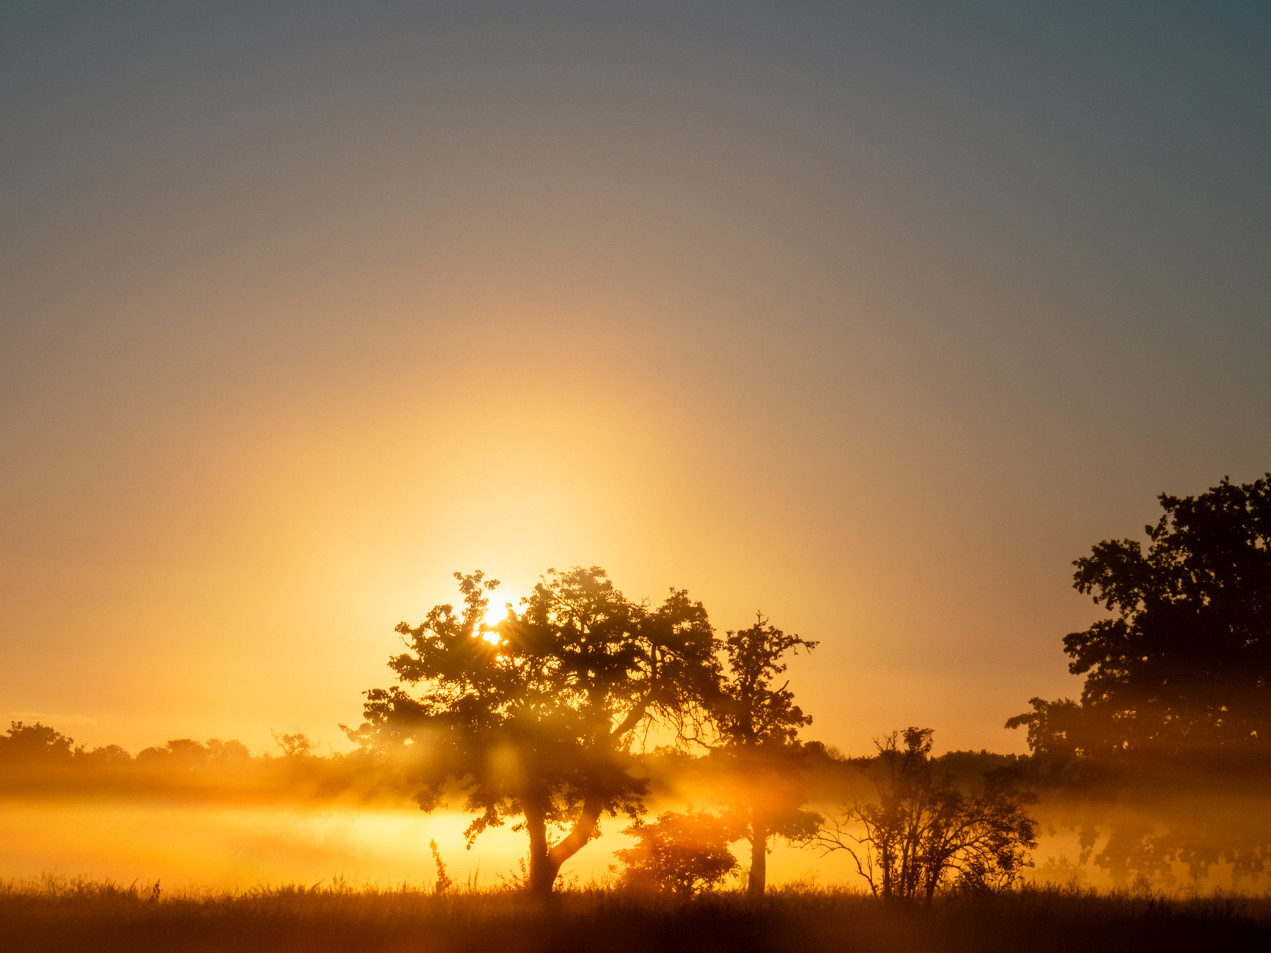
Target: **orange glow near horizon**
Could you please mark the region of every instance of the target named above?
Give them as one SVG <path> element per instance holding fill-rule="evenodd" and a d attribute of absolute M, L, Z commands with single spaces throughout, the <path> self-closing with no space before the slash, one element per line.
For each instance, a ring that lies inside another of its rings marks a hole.
<path fill-rule="evenodd" d="M 1265 55 L 1262 5 L 1194 6 L 1150 31 L 1110 32 L 1102 15 L 965 14 L 935 3 L 930 17 L 896 4 L 807 4 L 796 13 L 753 5 L 686 15 L 677 4 L 563 4 L 511 19 L 482 4 L 396 4 L 298 17 L 284 5 L 191 5 L 163 15 L 126 6 L 25 4 L 0 12 L 0 446 L 1 720 L 43 721 L 90 749 L 115 744 L 134 752 L 178 738 L 240 740 L 255 754 L 276 751 L 275 734 L 303 731 L 323 754 L 352 747 L 339 726 L 359 723 L 366 690 L 391 686 L 396 629 L 457 598 L 452 572 L 482 570 L 505 584 L 491 594 L 499 612 L 552 568 L 601 565 L 628 599 L 655 604 L 684 588 L 721 632 L 751 625 L 756 612 L 820 645 L 788 667 L 798 706 L 815 720 L 803 736 L 856 755 L 901 725 L 933 726 L 938 747 L 1025 752 L 1025 733 L 1003 728 L 1032 698 L 1077 695 L 1061 643 L 1098 613 L 1072 586 L 1072 562 L 1099 540 L 1137 534 L 1160 492 L 1198 493 L 1226 472 L 1241 481 L 1265 472 L 1271 439 L 1265 244 Z"/>

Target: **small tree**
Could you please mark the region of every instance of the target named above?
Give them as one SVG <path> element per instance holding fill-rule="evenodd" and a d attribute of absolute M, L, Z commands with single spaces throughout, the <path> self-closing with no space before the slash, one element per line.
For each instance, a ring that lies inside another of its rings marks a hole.
<path fill-rule="evenodd" d="M 316 745 L 304 732 L 297 731 L 290 733 L 271 732 L 274 742 L 282 751 L 283 757 L 290 759 L 301 759 L 308 758 L 313 756 Z"/>
<path fill-rule="evenodd" d="M 416 799 L 424 811 L 438 808 L 452 783 L 466 795 L 466 810 L 476 815 L 465 831 L 469 846 L 482 831 L 510 819 L 529 836 L 529 891 L 549 895 L 562 864 L 596 835 L 601 814 L 638 816 L 647 782 L 628 771 L 645 727 L 657 722 L 682 730 L 715 684 L 714 636 L 703 607 L 676 589 L 656 611 L 625 599 L 599 567 L 549 573 L 495 630 L 484 623 L 490 593 L 498 584 L 480 574 L 456 574 L 464 606 L 436 605 L 418 626 L 398 625 L 408 650 L 388 663 L 403 684 L 418 687 L 418 695 L 399 687 L 369 690 L 364 708 L 366 721 L 348 735 L 364 747 L 391 755 L 417 787 Z"/>
<path fill-rule="evenodd" d="M 878 797 L 868 800 L 857 799 L 820 829 L 817 840 L 825 851 L 846 850 L 874 895 L 885 900 L 931 899 L 941 887 L 955 885 L 978 891 L 999 889 L 1013 884 L 1024 866 L 1031 866 L 1029 852 L 1036 847 L 1035 821 L 1023 809 L 1036 798 L 1015 788 L 1003 773 L 991 773 L 969 793 L 959 791 L 948 776 L 935 777 L 930 756 L 932 730 L 909 727 L 903 733 L 904 748 L 900 747 L 901 732 L 894 732 L 877 745 L 878 755 L 867 773 Z"/>
<path fill-rule="evenodd" d="M 727 670 L 713 709 L 721 746 L 712 756 L 730 782 L 731 821 L 751 847 L 747 891 L 752 897 L 764 894 L 767 856 L 771 839 L 777 835 L 795 843 L 814 837 L 822 816 L 801 808 L 807 799 L 805 752 L 797 740 L 798 730 L 813 721 L 794 702 L 788 681 L 779 679 L 787 667 L 786 656 L 813 649 L 818 644 L 774 627 L 758 612 L 755 624 L 745 630 L 729 631 L 723 643 Z"/>
<path fill-rule="evenodd" d="M 737 861 L 727 847 L 732 837 L 725 821 L 713 814 L 692 812 L 684 813 L 664 812 L 652 824 L 639 819 L 623 832 L 636 838 L 636 847 L 615 851 L 615 856 L 626 866 L 621 881 L 627 887 L 666 894 L 679 898 L 688 898 L 716 885 L 737 868 Z"/>

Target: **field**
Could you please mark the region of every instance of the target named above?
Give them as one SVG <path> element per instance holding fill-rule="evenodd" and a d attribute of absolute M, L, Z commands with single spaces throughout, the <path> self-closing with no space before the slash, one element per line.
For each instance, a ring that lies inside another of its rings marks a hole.
<path fill-rule="evenodd" d="M 729 892 L 677 903 L 602 890 L 565 891 L 541 906 L 507 889 L 439 895 L 407 886 L 387 890 L 334 885 L 263 887 L 241 892 L 166 894 L 161 886 L 49 879 L 0 882 L 0 949 L 8 953 L 146 953 L 150 951 L 356 953 L 491 951 L 502 953 L 608 950 L 617 951 L 888 951 L 1125 951 L 1263 950 L 1271 947 L 1271 899 L 1220 895 L 1173 899 L 1149 892 L 1098 894 L 1073 888 L 1028 889 L 994 896 L 947 898 L 929 906 L 885 905 L 860 894 L 821 889 L 780 888 L 758 903 Z"/>

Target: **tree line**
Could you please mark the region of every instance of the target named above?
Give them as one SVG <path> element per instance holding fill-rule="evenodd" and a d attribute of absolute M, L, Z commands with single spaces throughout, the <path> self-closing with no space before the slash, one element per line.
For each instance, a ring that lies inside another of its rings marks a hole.
<path fill-rule="evenodd" d="M 468 838 L 511 819 L 529 836 L 529 891 L 548 894 L 563 863 L 596 836 L 601 815 L 627 816 L 639 845 L 624 855 L 635 875 L 691 890 L 730 865 L 721 844 L 743 840 L 749 847 L 748 890 L 763 893 L 768 844 L 775 837 L 848 852 L 873 892 L 885 898 L 925 896 L 949 884 L 984 890 L 1015 881 L 1036 844 L 1036 825 L 1027 808 L 1037 798 L 999 771 L 967 789 L 933 772 L 930 730 L 911 727 L 881 740 L 869 776 L 871 791 L 827 817 L 808 809 L 804 765 L 810 748 L 797 735 L 810 721 L 781 677 L 789 654 L 812 650 L 817 643 L 780 631 L 760 615 L 753 626 L 716 637 L 703 606 L 675 588 L 660 607 L 634 603 L 619 592 L 600 567 L 580 568 L 548 574 L 499 624 L 485 623 L 493 579 L 456 573 L 463 606 L 438 605 L 417 625 L 399 624 L 407 651 L 389 661 L 399 685 L 368 691 L 363 723 L 348 734 L 366 749 L 406 755 L 422 809 L 436 808 L 448 784 L 461 786 L 471 815 Z M 1160 496 L 1163 514 L 1146 528 L 1148 549 L 1135 539 L 1105 540 L 1075 562 L 1074 586 L 1112 614 L 1063 639 L 1072 673 L 1086 676 L 1080 701 L 1032 699 L 1032 711 L 1008 719 L 1007 726 L 1028 728 L 1029 782 L 1080 791 L 1083 784 L 1120 797 L 1146 775 L 1185 763 L 1210 776 L 1223 771 L 1253 780 L 1255 794 L 1267 791 L 1271 706 L 1271 474 L 1245 485 L 1222 482 L 1196 497 Z M 717 771 L 737 778 L 729 804 L 706 815 L 642 818 L 647 782 L 634 767 L 642 744 L 657 727 L 678 747 L 701 746 Z M 1114 828 L 1100 857 L 1114 867 L 1119 843 L 1141 844 L 1158 867 L 1182 860 L 1196 873 L 1221 860 L 1254 872 L 1264 868 L 1271 839 L 1166 833 L 1120 837 Z M 1082 854 L 1088 857 L 1097 836 L 1086 815 Z"/>
<path fill-rule="evenodd" d="M 738 866 L 727 845 L 742 842 L 748 857 L 747 891 L 758 896 L 765 890 L 767 856 L 775 839 L 850 852 L 873 891 L 883 898 L 930 896 L 944 884 L 983 889 L 1013 882 L 1036 842 L 1024 792 L 1005 794 L 1010 783 L 1000 778 L 968 795 L 933 775 L 929 730 L 908 729 L 903 771 L 895 771 L 895 749 L 882 744 L 875 760 L 884 770 L 866 772 L 881 806 L 866 808 L 855 798 L 838 819 L 809 808 L 811 761 L 825 749 L 798 736 L 812 720 L 796 702 L 784 674 L 791 656 L 814 649 L 817 643 L 783 631 L 759 613 L 751 626 L 717 635 L 702 604 L 675 588 L 658 607 L 626 598 L 599 566 L 547 572 L 532 592 L 490 624 L 490 595 L 499 584 L 480 572 L 455 574 L 462 602 L 435 606 L 418 625 L 398 625 L 406 650 L 388 662 L 399 684 L 366 692 L 363 723 L 346 731 L 362 748 L 403 766 L 421 809 L 433 811 L 459 791 L 471 821 L 465 833 L 469 844 L 485 830 L 511 822 L 528 840 L 527 890 L 538 897 L 550 894 L 564 863 L 599 835 L 602 816 L 626 818 L 636 846 L 618 852 L 628 885 L 685 894 L 716 882 Z M 650 778 L 640 767 L 651 738 L 700 756 L 724 793 L 711 810 L 644 818 Z M 864 837 L 846 833 L 852 820 L 865 823 Z"/>
<path fill-rule="evenodd" d="M 276 734 L 276 751 L 254 754 L 239 740 L 175 738 L 160 746 L 147 747 L 134 755 L 115 743 L 91 749 L 45 724 L 14 721 L 0 738 L 0 796 L 58 797 L 63 796 L 105 797 L 110 796 L 225 801 L 319 801 L 346 800 L 360 803 L 383 802 L 401 796 L 400 783 L 363 751 L 317 757 L 313 743 L 300 731 Z"/>
<path fill-rule="evenodd" d="M 628 887 L 687 895 L 712 885 L 740 868 L 730 845 L 741 844 L 748 892 L 765 890 L 767 857 L 775 840 L 846 853 L 872 892 L 881 898 L 928 898 L 943 889 L 994 890 L 1018 881 L 1038 840 L 1034 805 L 1041 791 L 1051 815 L 1080 832 L 1081 857 L 1118 874 L 1164 872 L 1181 863 L 1197 876 L 1217 862 L 1257 875 L 1271 858 L 1271 829 L 1230 823 L 1196 807 L 1198 795 L 1216 788 L 1258 801 L 1271 792 L 1271 476 L 1245 485 L 1224 481 L 1197 497 L 1160 496 L 1163 514 L 1145 529 L 1147 540 L 1104 540 L 1075 562 L 1074 584 L 1108 614 L 1063 640 L 1072 673 L 1086 676 L 1080 699 L 1032 699 L 1031 710 L 1006 722 L 1027 729 L 1028 758 L 932 754 L 931 729 L 909 727 L 879 738 L 874 756 L 847 760 L 801 735 L 813 720 L 796 702 L 785 673 L 791 656 L 815 650 L 817 642 L 785 632 L 759 613 L 750 627 L 717 633 L 703 605 L 676 588 L 658 605 L 628 599 L 599 567 L 549 570 L 530 594 L 492 623 L 488 609 L 499 583 L 480 572 L 455 574 L 460 598 L 397 628 L 405 650 L 388 661 L 397 684 L 365 692 L 362 723 L 344 729 L 359 750 L 318 759 L 303 733 L 277 735 L 279 755 L 252 758 L 239 742 L 175 740 L 132 757 L 114 745 L 88 752 L 47 726 L 13 723 L 0 743 L 0 785 L 21 787 L 21 764 L 65 772 L 75 765 L 133 788 L 228 776 L 255 779 L 243 786 L 389 798 L 409 793 L 424 811 L 457 806 L 469 813 L 468 844 L 492 827 L 510 824 L 527 839 L 526 888 L 537 897 L 550 894 L 564 864 L 597 837 L 605 818 L 624 824 L 633 846 L 617 852 Z M 647 816 L 651 787 L 661 775 L 687 772 L 711 779 L 704 809 Z"/>

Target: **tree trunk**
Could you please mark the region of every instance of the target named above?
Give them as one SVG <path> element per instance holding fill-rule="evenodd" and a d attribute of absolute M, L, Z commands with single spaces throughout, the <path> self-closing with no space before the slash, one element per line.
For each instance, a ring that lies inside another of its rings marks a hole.
<path fill-rule="evenodd" d="M 590 794 L 585 797 L 583 806 L 570 831 L 564 838 L 549 850 L 549 856 L 557 872 L 565 861 L 571 857 L 594 836 L 598 819 L 604 808 L 604 799 Z"/>
<path fill-rule="evenodd" d="M 751 831 L 751 861 L 749 873 L 747 895 L 753 898 L 761 897 L 764 893 L 766 882 L 766 864 L 768 831 L 764 823 L 757 820 L 752 820 Z"/>
<path fill-rule="evenodd" d="M 525 806 L 526 827 L 530 842 L 527 890 L 531 896 L 544 898 L 550 895 L 560 864 L 553 862 L 548 846 L 545 814 L 541 809 Z"/>
<path fill-rule="evenodd" d="M 560 842 L 552 846 L 548 845 L 545 813 L 542 809 L 526 804 L 524 798 L 526 827 L 530 842 L 529 870 L 527 888 L 532 896 L 545 898 L 551 895 L 555 881 L 564 862 L 571 857 L 593 837 L 598 819 L 604 808 L 604 801 L 600 797 L 588 796 L 585 800 L 580 813 L 570 831 Z"/>

